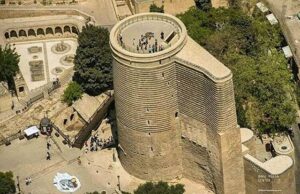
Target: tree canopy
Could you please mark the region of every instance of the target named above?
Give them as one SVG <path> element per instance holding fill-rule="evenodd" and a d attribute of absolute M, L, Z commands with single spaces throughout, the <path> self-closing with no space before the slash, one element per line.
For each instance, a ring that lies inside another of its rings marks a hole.
<path fill-rule="evenodd" d="M 148 182 L 145 183 L 139 186 L 134 192 L 134 194 L 183 194 L 185 190 L 184 187 L 184 185 L 180 184 L 173 185 L 169 185 L 167 182 L 159 181 L 158 183 Z"/>
<path fill-rule="evenodd" d="M 210 9 L 212 7 L 211 0 L 195 0 L 195 3 L 198 9 L 199 8 L 201 10 L 206 11 Z"/>
<path fill-rule="evenodd" d="M 97 95 L 106 90 L 107 89 L 112 88 L 112 57 L 110 48 L 109 43 L 109 33 L 107 29 L 98 26 L 88 25 L 83 27 L 82 31 L 79 35 L 78 40 L 78 46 L 75 57 L 74 61 L 75 65 L 74 69 L 75 71 L 73 78 L 83 89 L 87 93 L 91 95 Z"/>
<path fill-rule="evenodd" d="M 76 82 L 72 82 L 68 84 L 68 86 L 64 91 L 63 98 L 62 100 L 70 106 L 72 103 L 82 97 L 83 91 L 80 85 Z"/>
<path fill-rule="evenodd" d="M 196 8 L 192 8 L 188 11 L 177 16 L 186 24 L 189 35 L 197 42 L 228 67 L 232 70 L 235 90 L 235 96 L 237 111 L 238 123 L 243 127 L 250 127 L 256 129 L 261 133 L 267 133 L 285 130 L 295 121 L 296 116 L 292 96 L 294 84 L 291 79 L 291 75 L 287 68 L 288 63 L 280 49 L 281 45 L 284 40 L 279 27 L 270 25 L 264 15 L 255 12 L 252 16 L 246 15 L 237 5 L 228 9 L 220 8 L 216 9 L 212 8 L 204 11 Z"/>
<path fill-rule="evenodd" d="M 185 192 L 184 185 L 180 184 L 172 185 L 170 185 L 166 182 L 160 181 L 156 183 L 152 182 L 147 182 L 138 186 L 138 188 L 132 193 L 135 194 L 182 194 Z M 95 191 L 93 192 L 89 192 L 85 194 L 100 194 L 99 192 Z M 130 194 L 130 192 L 121 191 L 122 194 Z"/>
<path fill-rule="evenodd" d="M 19 61 L 19 57 L 20 57 L 16 52 L 14 48 L 12 48 L 8 45 L 7 45 L 4 47 L 3 48 L 0 44 L 0 81 L 4 81 L 8 83 L 9 86 L 12 90 L 14 87 L 14 82 L 13 78 L 19 70 L 19 65 L 18 67 Z"/>
<path fill-rule="evenodd" d="M 9 172 L 0 172 L 0 194 L 12 194 L 16 192 L 15 182 L 14 182 L 13 178 L 13 174 L 10 170 Z"/>
<path fill-rule="evenodd" d="M 160 7 L 153 3 L 153 4 L 150 5 L 149 10 L 151 12 L 165 13 L 164 12 L 164 6 L 163 5 Z"/>

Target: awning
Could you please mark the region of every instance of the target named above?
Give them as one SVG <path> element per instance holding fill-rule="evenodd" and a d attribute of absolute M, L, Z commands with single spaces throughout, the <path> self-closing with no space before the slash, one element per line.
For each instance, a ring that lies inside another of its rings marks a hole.
<path fill-rule="evenodd" d="M 35 135 L 33 134 L 39 133 L 39 129 L 35 126 L 31 126 L 33 127 L 30 127 L 24 130 L 25 135 L 28 136 Z"/>

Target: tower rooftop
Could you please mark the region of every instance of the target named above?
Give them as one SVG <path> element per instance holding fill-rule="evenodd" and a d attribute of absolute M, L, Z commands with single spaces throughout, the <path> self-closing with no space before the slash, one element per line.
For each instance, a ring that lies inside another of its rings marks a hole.
<path fill-rule="evenodd" d="M 117 50 L 123 54 L 130 56 L 143 57 L 157 56 L 163 54 L 168 53 L 173 50 L 177 50 L 183 46 L 187 36 L 186 29 L 183 23 L 178 19 L 172 15 L 155 13 L 145 13 L 141 14 L 138 14 L 127 18 L 123 20 L 115 26 L 112 30 L 110 37 L 112 47 Z"/>

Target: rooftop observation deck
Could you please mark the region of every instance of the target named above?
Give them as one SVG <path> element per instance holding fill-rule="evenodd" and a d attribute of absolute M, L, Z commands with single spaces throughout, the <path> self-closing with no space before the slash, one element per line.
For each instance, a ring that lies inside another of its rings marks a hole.
<path fill-rule="evenodd" d="M 183 47 L 185 40 L 187 36 L 185 27 L 181 21 L 175 17 L 170 15 L 165 14 L 153 13 L 145 13 L 139 14 L 126 18 L 119 23 L 113 28 L 110 36 L 111 44 L 112 48 L 116 50 L 121 53 L 131 57 L 151 57 L 168 53 L 175 49 Z"/>
<path fill-rule="evenodd" d="M 122 48 L 128 51 L 136 53 L 141 53 L 143 54 L 159 52 L 170 47 L 173 44 L 178 41 L 180 36 L 178 28 L 171 23 L 167 20 L 147 20 L 139 22 L 127 26 L 122 30 L 121 30 L 118 38 L 118 42 Z"/>

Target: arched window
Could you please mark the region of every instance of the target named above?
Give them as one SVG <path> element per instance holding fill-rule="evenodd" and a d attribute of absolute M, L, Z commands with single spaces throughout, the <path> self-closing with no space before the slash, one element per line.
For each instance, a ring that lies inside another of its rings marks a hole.
<path fill-rule="evenodd" d="M 74 26 L 72 26 L 72 33 L 74 33 L 78 35 L 78 31 L 76 27 Z"/>
<path fill-rule="evenodd" d="M 55 30 L 55 34 L 60 33 L 62 34 L 62 31 L 61 27 L 56 27 Z"/>
<path fill-rule="evenodd" d="M 28 36 L 36 36 L 36 34 L 34 30 L 33 29 L 29 29 L 28 32 Z"/>
<path fill-rule="evenodd" d="M 9 33 L 7 32 L 5 32 L 5 38 L 7 39 L 11 38 L 9 36 Z"/>
<path fill-rule="evenodd" d="M 46 30 L 46 34 L 49 35 L 47 34 L 52 34 L 53 36 L 54 32 L 53 34 L 53 29 L 51 27 L 47 27 Z"/>
<path fill-rule="evenodd" d="M 67 32 L 71 33 L 71 30 L 69 26 L 64 26 L 64 33 Z"/>
<path fill-rule="evenodd" d="M 27 37 L 26 31 L 24 30 L 19 30 L 19 37 L 23 36 L 26 37 Z"/>
<path fill-rule="evenodd" d="M 37 30 L 37 35 L 45 35 L 44 30 L 45 29 L 39 28 Z"/>
<path fill-rule="evenodd" d="M 13 31 L 10 31 L 10 37 L 18 37 L 17 32 L 15 30 L 11 30 Z"/>

